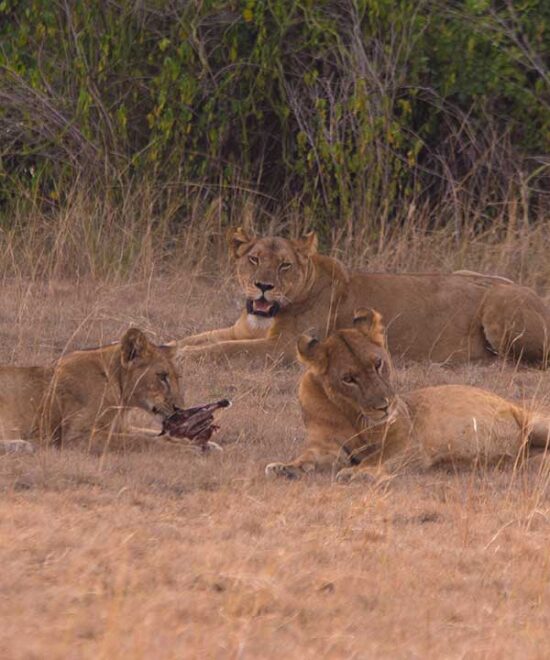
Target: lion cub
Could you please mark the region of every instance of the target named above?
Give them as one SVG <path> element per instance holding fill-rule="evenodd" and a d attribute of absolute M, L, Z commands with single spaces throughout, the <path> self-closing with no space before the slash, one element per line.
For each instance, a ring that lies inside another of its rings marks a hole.
<path fill-rule="evenodd" d="M 65 447 L 78 441 L 91 449 L 102 450 L 112 444 L 120 445 L 122 416 L 125 410 L 131 407 L 141 408 L 155 415 L 165 417 L 172 413 L 180 402 L 178 374 L 172 362 L 173 348 L 154 346 L 139 329 L 132 328 L 126 332 L 119 343 L 91 350 L 77 351 L 62 358 L 52 367 L 0 367 L 0 449 L 7 451 L 32 451 L 33 447 L 27 440 L 32 439 Z"/>
<path fill-rule="evenodd" d="M 340 468 L 336 476 L 338 481 L 377 478 L 407 469 L 424 469 L 442 462 L 492 462 L 507 456 L 517 460 L 527 448 L 547 449 L 550 437 L 550 415 L 536 413 L 482 389 L 458 385 L 427 387 L 397 396 L 390 382 L 391 364 L 385 348 L 384 327 L 379 313 L 368 309 L 356 311 L 352 328 L 337 331 L 321 342 L 303 335 L 298 342 L 298 358 L 308 367 L 300 382 L 299 397 L 306 428 L 306 447 L 297 459 L 287 464 L 271 463 L 265 469 L 266 475 L 292 478 L 322 468 Z"/>

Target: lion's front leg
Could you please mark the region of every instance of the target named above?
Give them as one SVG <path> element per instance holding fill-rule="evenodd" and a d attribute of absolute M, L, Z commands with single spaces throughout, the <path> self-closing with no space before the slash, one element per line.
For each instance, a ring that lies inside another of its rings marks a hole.
<path fill-rule="evenodd" d="M 126 431 L 97 433 L 85 439 L 80 439 L 79 446 L 84 446 L 92 454 L 101 455 L 111 452 L 119 453 L 155 450 L 162 447 L 173 447 L 177 444 L 183 449 L 203 450 L 187 440 L 174 439 L 168 436 L 160 435 L 155 430 L 130 428 Z M 215 443 L 208 443 L 206 450 L 221 448 Z"/>
<path fill-rule="evenodd" d="M 336 476 L 336 481 L 341 484 L 358 482 L 376 485 L 390 481 L 400 474 L 413 470 L 429 467 L 429 462 L 421 459 L 417 451 L 404 450 L 399 446 L 390 446 L 383 455 L 379 454 L 365 459 L 358 465 L 341 469 Z"/>
<path fill-rule="evenodd" d="M 265 474 L 268 478 L 283 477 L 290 479 L 297 479 L 304 475 L 325 469 L 330 469 L 339 464 L 347 464 L 347 456 L 338 448 L 330 450 L 324 450 L 321 448 L 310 448 L 303 452 L 300 456 L 290 463 L 271 463 L 266 466 L 265 470 Z"/>
<path fill-rule="evenodd" d="M 262 338 L 258 339 L 246 339 L 230 341 L 224 341 L 213 344 L 206 344 L 198 346 L 185 346 L 178 352 L 177 359 L 196 358 L 204 357 L 208 358 L 229 357 L 241 354 L 247 354 L 251 356 L 267 357 L 268 356 L 275 360 L 287 355 L 288 352 L 277 338 Z"/>
<path fill-rule="evenodd" d="M 315 462 L 311 461 L 302 461 L 298 459 L 295 461 L 287 464 L 274 462 L 269 464 L 265 467 L 265 474 L 267 478 L 283 477 L 289 479 L 298 479 L 305 474 L 314 472 L 316 468 Z"/>
<path fill-rule="evenodd" d="M 358 482 L 374 484 L 378 484 L 384 481 L 390 480 L 393 476 L 384 469 L 377 469 L 370 466 L 365 466 L 361 465 L 340 469 L 336 475 L 335 479 L 338 483 L 345 484 L 354 482 Z"/>
<path fill-rule="evenodd" d="M 268 326 L 264 327 L 251 325 L 248 315 L 245 310 L 233 326 L 225 328 L 207 331 L 171 342 L 170 344 L 180 349 L 187 347 L 198 347 L 214 345 L 221 343 L 231 342 L 243 340 L 248 340 L 263 339 L 267 337 Z"/>
<path fill-rule="evenodd" d="M 226 341 L 232 341 L 236 339 L 234 326 L 231 327 L 203 332 L 198 334 L 183 338 L 170 343 L 169 345 L 176 346 L 178 349 L 189 346 L 199 346 L 213 344 Z"/>

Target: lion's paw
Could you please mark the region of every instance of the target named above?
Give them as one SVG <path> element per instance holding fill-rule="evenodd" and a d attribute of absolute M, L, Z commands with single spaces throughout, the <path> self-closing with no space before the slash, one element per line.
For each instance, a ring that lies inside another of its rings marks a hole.
<path fill-rule="evenodd" d="M 222 452 L 224 451 L 223 447 L 219 444 L 213 441 L 207 441 L 205 445 L 205 448 L 206 452 L 215 451 Z"/>
<path fill-rule="evenodd" d="M 283 477 L 289 479 L 298 479 L 300 475 L 301 471 L 297 468 L 292 466 L 281 463 L 272 463 L 267 465 L 265 469 L 265 473 L 266 477 L 270 478 Z"/>
<path fill-rule="evenodd" d="M 353 468 L 343 468 L 336 474 L 335 481 L 340 484 L 361 483 L 375 484 L 377 480 L 374 475 L 364 470 L 358 470 L 352 467 Z"/>
<path fill-rule="evenodd" d="M 15 454 L 13 453 L 27 454 L 34 453 L 35 449 L 33 445 L 30 442 L 22 440 L 13 440 L 11 441 L 7 441 L 0 443 L 0 450 L 4 453 Z"/>

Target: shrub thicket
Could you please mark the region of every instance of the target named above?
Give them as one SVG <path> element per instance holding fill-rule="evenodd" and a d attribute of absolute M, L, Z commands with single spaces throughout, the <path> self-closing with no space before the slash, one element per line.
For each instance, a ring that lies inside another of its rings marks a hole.
<path fill-rule="evenodd" d="M 502 218 L 501 209 L 512 199 L 520 199 L 529 220 L 537 219 L 544 207 L 550 160 L 550 4 L 545 0 L 467 0 L 463 3 L 432 0 L 246 0 L 193 2 L 185 0 L 1 0 L 0 11 L 0 202 L 5 226 L 15 205 L 26 199 L 46 207 L 63 205 L 65 192 L 76 182 L 89 184 L 116 203 L 125 190 L 154 185 L 158 206 L 182 192 L 176 221 L 184 223 L 191 193 L 227 201 L 248 195 L 269 213 L 298 213 L 321 231 L 331 227 L 335 218 L 374 237 L 423 206 L 440 223 L 450 223 L 458 233 L 466 222 L 483 228 Z"/>

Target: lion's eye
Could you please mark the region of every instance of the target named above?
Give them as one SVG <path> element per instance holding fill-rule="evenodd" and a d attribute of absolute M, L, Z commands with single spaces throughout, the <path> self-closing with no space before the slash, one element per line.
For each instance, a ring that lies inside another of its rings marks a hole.
<path fill-rule="evenodd" d="M 161 372 L 157 374 L 162 383 L 168 384 L 169 381 L 169 377 L 167 372 Z"/>
<path fill-rule="evenodd" d="M 249 258 L 249 262 L 253 265 L 258 265 L 259 261 L 260 260 L 256 257 L 252 255 L 249 255 L 248 260 Z"/>
<path fill-rule="evenodd" d="M 353 375 L 349 374 L 343 376 L 342 380 L 344 383 L 349 385 L 358 383 L 357 382 L 356 379 Z"/>
<path fill-rule="evenodd" d="M 282 262 L 279 267 L 280 270 L 282 271 L 286 271 L 292 268 L 292 263 L 288 262 Z"/>
<path fill-rule="evenodd" d="M 377 372 L 381 372 L 380 371 L 383 365 L 383 360 L 380 358 L 376 358 L 374 362 L 374 367 Z"/>

